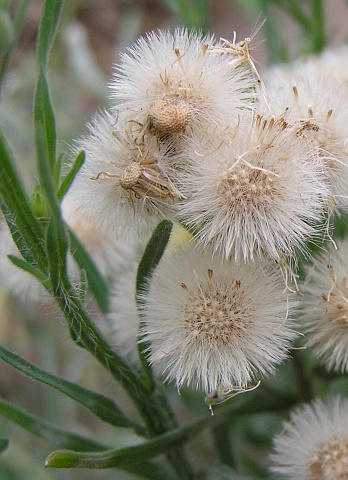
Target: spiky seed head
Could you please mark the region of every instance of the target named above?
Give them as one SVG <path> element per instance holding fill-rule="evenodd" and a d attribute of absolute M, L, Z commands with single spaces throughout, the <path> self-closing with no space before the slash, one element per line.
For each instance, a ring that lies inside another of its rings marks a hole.
<path fill-rule="evenodd" d="M 276 479 L 293 480 L 303 479 L 310 480 L 342 480 L 348 478 L 348 400 L 339 396 L 335 396 L 327 399 L 325 403 L 318 399 L 292 412 L 290 421 L 284 422 L 282 431 L 274 439 L 273 453 L 271 457 L 271 471 Z"/>

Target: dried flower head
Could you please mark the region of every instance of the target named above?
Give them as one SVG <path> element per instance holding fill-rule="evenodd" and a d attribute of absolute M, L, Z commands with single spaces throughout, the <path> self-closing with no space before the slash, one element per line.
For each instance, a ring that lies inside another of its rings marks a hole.
<path fill-rule="evenodd" d="M 216 256 L 206 255 L 197 249 L 185 249 L 166 256 L 161 260 L 152 277 L 149 292 L 144 298 L 143 316 L 143 331 L 145 339 L 150 344 L 149 359 L 158 372 L 165 375 L 167 381 L 175 381 L 178 388 L 188 386 L 208 392 L 234 386 L 245 387 L 252 378 L 274 371 L 275 365 L 285 359 L 292 341 L 296 335 L 289 327 L 291 323 L 288 317 L 289 306 L 280 274 L 264 264 L 237 265 L 229 261 L 224 262 Z"/>
<path fill-rule="evenodd" d="M 296 125 L 298 134 L 308 139 L 324 162 L 328 182 L 330 186 L 330 194 L 338 207 L 348 209 L 348 146 L 347 142 L 348 134 L 348 124 L 346 120 L 348 116 L 348 85 L 341 81 L 319 62 L 312 58 L 305 61 L 298 61 L 291 65 L 273 67 L 264 77 L 269 96 L 269 105 L 275 115 L 286 113 L 284 118 L 289 122 Z"/>
<path fill-rule="evenodd" d="M 348 372 L 348 254 L 348 241 L 337 241 L 338 250 L 323 253 L 315 259 L 314 267 L 310 272 L 302 290 L 304 295 L 301 323 L 308 347 L 311 347 L 313 354 L 324 362 L 328 370 L 332 369 L 346 373 Z"/>
<path fill-rule="evenodd" d="M 276 119 L 266 119 L 257 114 L 251 123 L 240 124 L 230 141 L 221 142 L 219 146 L 210 153 L 196 144 L 190 156 L 190 163 L 187 170 L 178 172 L 178 183 L 186 199 L 176 206 L 178 217 L 194 231 L 197 242 L 205 246 L 212 245 L 213 250 L 221 252 L 225 258 L 233 257 L 237 260 L 243 259 L 247 261 L 267 254 L 273 259 L 279 260 L 285 256 L 292 256 L 296 247 L 304 249 L 304 242 L 318 233 L 317 223 L 322 217 L 328 190 L 323 179 L 322 165 L 307 141 L 297 136 L 295 128 L 290 128 L 282 117 Z"/>
<path fill-rule="evenodd" d="M 348 478 L 348 400 L 338 396 L 328 399 L 326 403 L 318 399 L 313 402 L 298 409 L 292 413 L 290 422 L 284 422 L 283 431 L 274 439 L 274 449 L 271 459 L 271 470 L 277 479 L 292 480 L 343 480 Z"/>
<path fill-rule="evenodd" d="M 172 36 L 169 32 L 150 33 L 144 38 L 140 38 L 134 46 L 130 48 L 128 54 L 124 54 L 111 83 L 112 97 L 118 102 L 115 108 L 127 109 L 126 117 L 131 124 L 139 126 L 139 135 L 147 131 L 159 136 L 184 133 L 190 135 L 207 136 L 217 128 L 225 128 L 236 123 L 241 109 L 255 109 L 255 80 L 252 74 L 231 64 L 231 57 L 228 53 L 214 54 L 210 49 L 215 43 L 214 36 L 204 36 L 194 31 L 190 32 L 182 28 L 177 28 Z"/>
<path fill-rule="evenodd" d="M 170 160 L 164 151 L 159 146 L 156 138 L 143 137 L 141 142 L 134 139 L 132 132 L 126 128 L 119 117 L 115 124 L 115 119 L 107 112 L 102 116 L 97 116 L 94 121 L 89 127 L 89 134 L 78 141 L 74 151 L 85 150 L 86 154 L 86 162 L 77 176 L 69 195 L 74 208 L 79 215 L 84 214 L 99 228 L 105 233 L 113 238 L 124 238 L 131 235 L 144 233 L 148 235 L 162 217 L 169 216 L 172 205 L 180 194 L 169 177 L 171 169 Z"/>

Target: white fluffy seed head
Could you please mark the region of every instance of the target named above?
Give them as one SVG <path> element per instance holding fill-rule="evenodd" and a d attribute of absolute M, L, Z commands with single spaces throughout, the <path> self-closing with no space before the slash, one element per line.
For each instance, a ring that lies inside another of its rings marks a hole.
<path fill-rule="evenodd" d="M 281 116 L 278 120 L 257 115 L 251 122 L 240 125 L 229 142 L 222 142 L 210 152 L 196 143 L 189 156 L 190 163 L 185 170 L 178 170 L 177 183 L 186 199 L 176 206 L 178 217 L 194 231 L 197 242 L 204 246 L 211 245 L 214 251 L 219 251 L 227 258 L 250 260 L 267 255 L 276 260 L 294 255 L 296 247 L 304 249 L 304 242 L 311 237 L 317 235 L 320 230 L 318 224 L 322 217 L 328 191 L 321 162 L 307 141 L 297 136 L 295 128 L 290 128 Z"/>
<path fill-rule="evenodd" d="M 337 396 L 328 399 L 325 403 L 318 399 L 313 402 L 298 409 L 292 413 L 290 422 L 285 422 L 281 433 L 275 437 L 273 453 L 271 457 L 271 470 L 277 479 L 292 480 L 343 480 L 348 478 L 348 400 Z"/>
<path fill-rule="evenodd" d="M 204 36 L 194 31 L 190 32 L 182 28 L 177 28 L 173 35 L 166 31 L 151 32 L 145 37 L 141 38 L 129 49 L 128 53 L 121 56 L 121 63 L 116 68 L 113 80 L 110 85 L 112 96 L 117 102 L 116 108 L 127 109 L 126 119 L 131 122 L 137 122 L 140 131 L 148 130 L 160 136 L 164 134 L 178 134 L 205 136 L 217 128 L 223 129 L 237 122 L 241 109 L 253 110 L 255 106 L 255 79 L 250 71 L 232 66 L 230 54 L 213 51 L 209 48 L 215 44 L 214 36 Z"/>
<path fill-rule="evenodd" d="M 336 45 L 332 48 L 326 48 L 323 52 L 312 59 L 313 62 L 316 62 L 321 71 L 325 70 L 326 73 L 332 76 L 333 81 L 346 84 L 348 87 L 348 47 L 345 43 L 341 45 Z"/>
<path fill-rule="evenodd" d="M 269 96 L 269 105 L 274 115 L 284 114 L 287 121 L 297 126 L 298 134 L 308 139 L 324 162 L 330 194 L 334 199 L 336 206 L 346 210 L 348 206 L 348 124 L 346 120 L 348 116 L 348 84 L 338 80 L 326 66 L 315 57 L 288 65 L 272 67 L 264 76 L 265 82 Z"/>
<path fill-rule="evenodd" d="M 304 297 L 302 305 L 301 327 L 304 333 L 307 344 L 315 356 L 323 362 L 328 370 L 333 370 L 343 373 L 348 373 L 348 359 L 347 355 L 348 347 L 348 241 L 337 241 L 338 250 L 323 253 L 315 259 L 314 266 L 310 271 L 302 289 Z"/>
<path fill-rule="evenodd" d="M 237 265 L 231 262 L 224 262 L 216 256 L 212 258 L 210 253 L 206 255 L 199 250 L 177 251 L 163 258 L 153 274 L 148 295 L 144 296 L 143 321 L 143 332 L 145 340 L 150 344 L 149 359 L 157 371 L 165 376 L 167 381 L 174 381 L 178 388 L 188 386 L 208 392 L 231 386 L 246 386 L 251 379 L 274 371 L 275 366 L 285 358 L 292 341 L 296 335 L 289 327 L 291 323 L 288 316 L 289 304 L 279 272 L 264 264 Z"/>
<path fill-rule="evenodd" d="M 170 160 L 155 137 L 143 137 L 141 142 L 134 138 L 132 132 L 119 114 L 117 122 L 111 114 L 106 112 L 102 115 L 97 116 L 89 127 L 89 133 L 77 142 L 74 149 L 74 154 L 81 150 L 85 150 L 86 156 L 85 163 L 77 176 L 69 193 L 70 200 L 77 215 L 85 215 L 105 234 L 112 238 L 121 240 L 130 237 L 136 237 L 149 234 L 161 219 L 171 215 L 172 206 L 180 194 L 170 178 L 171 167 Z"/>

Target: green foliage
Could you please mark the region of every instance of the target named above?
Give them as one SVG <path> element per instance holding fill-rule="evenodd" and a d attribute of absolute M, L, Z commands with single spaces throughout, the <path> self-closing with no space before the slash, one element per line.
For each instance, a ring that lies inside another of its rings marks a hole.
<path fill-rule="evenodd" d="M 109 292 L 108 285 L 77 236 L 67 226 L 62 218 L 60 205 L 84 162 L 84 151 L 78 154 L 67 172 L 63 172 L 64 154 L 57 152 L 57 134 L 55 114 L 48 82 L 48 61 L 59 23 L 63 4 L 62 0 L 45 0 L 37 44 L 38 78 L 34 98 L 33 115 L 39 184 L 30 196 L 26 190 L 14 156 L 4 136 L 0 132 L 0 207 L 21 256 L 9 255 L 10 262 L 34 276 L 54 299 L 66 321 L 66 326 L 74 343 L 84 348 L 95 361 L 102 365 L 111 378 L 119 384 L 139 416 L 139 421 L 135 421 L 122 411 L 112 399 L 53 374 L 49 373 L 4 347 L 0 347 L 0 359 L 31 379 L 44 384 L 65 395 L 87 409 L 98 419 L 115 427 L 131 430 L 142 437 L 140 445 L 116 449 L 60 428 L 19 408 L 0 398 L 0 414 L 29 432 L 46 440 L 59 449 L 48 456 L 45 466 L 57 468 L 121 468 L 142 478 L 161 479 L 190 479 L 195 476 L 182 447 L 206 429 L 211 429 L 216 450 L 220 457 L 221 465 L 205 468 L 197 474 L 201 479 L 246 480 L 250 478 L 236 472 L 232 453 L 233 442 L 228 440 L 228 436 L 240 419 L 250 414 L 254 415 L 266 412 L 272 415 L 281 414 L 300 400 L 307 401 L 313 397 L 312 387 L 328 388 L 324 377 L 314 382 L 322 373 L 309 368 L 301 352 L 294 355 L 290 365 L 296 373 L 296 382 L 288 378 L 284 379 L 285 393 L 281 394 L 270 381 L 230 406 L 222 406 L 212 418 L 206 408 L 204 414 L 187 426 L 179 428 L 162 386 L 155 379 L 146 358 L 147 344 L 139 339 L 140 367 L 135 367 L 112 347 L 95 324 L 85 306 L 85 289 L 91 294 L 102 314 L 107 312 Z M 273 6 L 280 8 L 296 21 L 302 30 L 308 51 L 317 52 L 324 48 L 326 40 L 322 0 L 312 0 L 309 11 L 297 0 L 261 0 L 253 2 L 267 15 L 266 29 L 271 58 L 276 61 L 287 58 L 286 46 L 277 28 Z M 148 287 L 152 272 L 160 261 L 170 239 L 173 224 L 165 220 L 159 223 L 147 245 L 138 268 L 136 282 L 136 297 L 141 317 L 141 296 Z M 1 46 L 0 89 L 7 69 L 16 47 L 24 23 L 29 1 L 20 1 L 12 19 L 5 9 L 6 1 L 0 10 L 0 42 Z M 165 0 L 183 24 L 207 31 L 209 22 L 207 0 Z M 68 255 L 73 257 L 80 269 L 82 281 L 80 287 L 75 287 L 68 273 Z M 0 454 L 8 447 L 9 439 L 0 438 Z M 163 461 L 152 460 L 162 454 Z"/>
<path fill-rule="evenodd" d="M 113 401 L 101 395 L 86 389 L 80 386 L 48 373 L 14 353 L 0 346 L 0 358 L 7 363 L 29 377 L 35 380 L 50 386 L 63 393 L 79 403 L 88 409 L 97 417 L 115 426 L 134 429 L 140 434 L 144 434 L 141 427 L 125 417 L 121 411 Z"/>
<path fill-rule="evenodd" d="M 180 20 L 181 23 L 189 28 L 194 28 L 199 29 L 203 31 L 207 31 L 209 26 L 208 4 L 207 0 L 165 0 L 165 2 L 168 6 Z"/>
<path fill-rule="evenodd" d="M 8 439 L 0 438 L 0 454 L 7 448 L 9 444 L 9 440 Z"/>

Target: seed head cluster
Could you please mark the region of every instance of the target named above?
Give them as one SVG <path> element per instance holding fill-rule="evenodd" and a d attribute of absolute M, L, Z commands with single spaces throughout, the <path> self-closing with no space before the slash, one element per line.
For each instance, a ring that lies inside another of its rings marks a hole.
<path fill-rule="evenodd" d="M 294 324 L 300 296 L 295 293 L 303 285 L 296 283 L 298 254 L 310 259 L 310 245 L 332 239 L 331 219 L 348 205 L 347 115 L 348 83 L 336 74 L 319 74 L 323 60 L 319 57 L 271 68 L 261 77 L 251 56 L 250 40 L 220 39 L 178 27 L 172 34 L 167 31 L 152 32 L 141 38 L 122 55 L 110 82 L 112 107 L 94 118 L 86 134 L 75 143 L 74 154 L 85 149 L 86 160 L 69 193 L 70 220 L 85 215 L 104 236 L 120 243 L 135 241 L 144 243 L 160 220 L 166 218 L 185 228 L 192 240 L 183 247 L 177 246 L 166 253 L 149 280 L 148 289 L 137 302 L 141 305 L 140 324 L 133 292 L 136 272 L 134 261 L 124 271 L 124 282 L 115 281 L 111 296 L 109 317 L 114 324 L 119 344 L 129 343 L 137 332 L 146 344 L 148 359 L 157 373 L 181 388 L 187 386 L 202 390 L 206 393 L 233 391 L 248 390 L 286 358 L 299 329 L 309 336 L 307 344 L 329 368 L 346 370 L 346 337 L 342 332 L 346 323 L 347 275 L 335 266 L 324 279 L 322 266 L 313 287 L 307 281 L 300 324 Z M 124 345 L 124 352 L 131 352 L 131 361 L 136 364 L 137 348 L 135 339 L 131 348 Z"/>
<path fill-rule="evenodd" d="M 109 276 L 109 255 L 100 255 L 91 231 L 98 231 L 105 245 L 118 244 L 122 256 L 121 279 L 110 278 L 112 285 L 108 316 L 117 335 L 117 344 L 137 364 L 137 335 L 145 345 L 149 362 L 158 375 L 180 388 L 190 387 L 204 391 L 208 399 L 224 399 L 229 393 L 251 390 L 287 357 L 299 330 L 304 333 L 306 345 L 328 369 L 347 372 L 348 330 L 348 254 L 345 242 L 333 242 L 333 221 L 348 209 L 348 75 L 341 74 L 331 54 L 270 68 L 261 77 L 251 56 L 250 40 L 224 40 L 178 27 L 174 32 L 152 32 L 141 38 L 121 56 L 110 81 L 111 107 L 94 118 L 84 135 L 74 143 L 73 154 L 85 150 L 86 159 L 65 199 L 69 213 L 65 217 L 83 243 L 94 242 L 89 250 Z M 147 289 L 136 299 L 134 292 L 139 246 L 145 244 L 154 228 L 161 219 L 169 219 L 185 232 L 178 243 L 173 233 L 169 246 L 148 281 Z M 330 457 L 336 441 L 332 436 L 332 443 L 321 444 L 311 458 L 313 472 L 330 467 L 318 458 Z M 315 264 L 304 284 L 296 283 L 298 254 Z M 320 245 L 322 255 L 311 258 L 312 244 Z M 322 66 L 329 57 L 333 71 L 322 73 Z M 327 239 L 332 245 L 330 253 L 321 244 Z M 300 295 L 296 293 L 299 288 L 303 294 L 302 308 L 298 310 Z M 138 254 L 129 253 L 134 240 Z M 317 478 L 332 478 L 319 473 Z"/>

